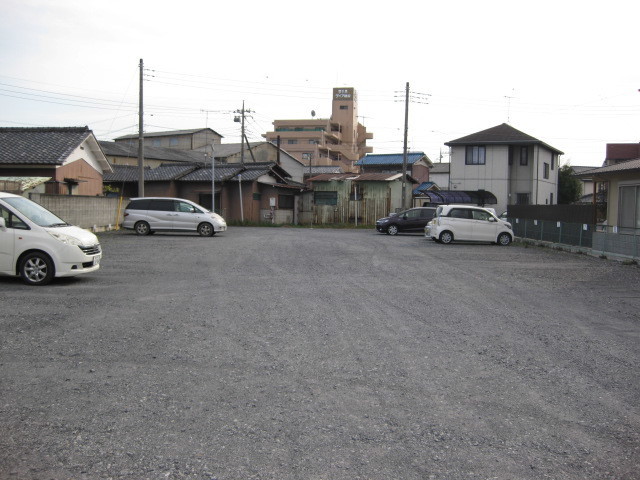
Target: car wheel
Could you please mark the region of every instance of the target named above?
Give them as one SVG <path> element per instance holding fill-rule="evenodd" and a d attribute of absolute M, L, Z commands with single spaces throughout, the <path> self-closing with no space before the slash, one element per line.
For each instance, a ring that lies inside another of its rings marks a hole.
<path fill-rule="evenodd" d="M 40 252 L 34 252 L 27 255 L 21 260 L 19 269 L 21 277 L 26 284 L 37 286 L 45 285 L 51 282 L 55 274 L 55 270 L 52 259 L 47 254 Z"/>
<path fill-rule="evenodd" d="M 510 235 L 506 233 L 501 233 L 498 237 L 497 241 L 498 245 L 505 246 L 509 245 L 510 244 L 512 240 Z"/>
<path fill-rule="evenodd" d="M 395 225 L 390 225 L 387 229 L 387 234 L 392 235 L 397 235 L 398 231 L 399 231 L 398 227 Z"/>
<path fill-rule="evenodd" d="M 198 230 L 199 235 L 202 236 L 209 237 L 214 235 L 214 230 L 212 225 L 208 223 L 201 223 L 198 227 L 197 232 Z"/>
<path fill-rule="evenodd" d="M 150 227 L 148 223 L 144 221 L 140 221 L 136 223 L 134 227 L 135 231 L 138 235 L 149 235 L 151 232 Z"/>
<path fill-rule="evenodd" d="M 452 242 L 454 238 L 452 233 L 448 231 L 445 231 L 440 234 L 439 241 L 444 244 L 449 244 Z"/>

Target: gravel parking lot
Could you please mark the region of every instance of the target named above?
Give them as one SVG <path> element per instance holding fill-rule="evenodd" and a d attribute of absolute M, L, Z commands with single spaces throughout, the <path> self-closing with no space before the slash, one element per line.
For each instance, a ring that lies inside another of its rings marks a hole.
<path fill-rule="evenodd" d="M 169 233 L 140 237 L 126 231 L 100 234 L 104 255 L 101 271 L 82 277 L 58 280 L 46 287 L 26 287 L 16 279 L 0 278 L 0 478 L 5 479 L 428 479 L 640 479 L 640 267 L 542 248 L 464 244 L 440 245 L 413 234 L 392 237 L 365 230 L 230 227 L 229 232 L 210 238 Z"/>

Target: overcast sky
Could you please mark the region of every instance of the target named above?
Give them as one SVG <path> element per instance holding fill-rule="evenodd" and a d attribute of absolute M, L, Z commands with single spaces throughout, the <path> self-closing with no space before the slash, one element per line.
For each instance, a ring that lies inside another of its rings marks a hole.
<path fill-rule="evenodd" d="M 410 1 L 381 2 L 363 1 L 175 1 L 4 0 L 0 1 L 0 126 L 89 126 L 101 141 L 137 132 L 139 60 L 144 58 L 145 131 L 209 127 L 224 135 L 223 143 L 240 142 L 240 128 L 232 113 L 243 106 L 252 112 L 247 119 L 247 133 L 251 141 L 260 140 L 275 119 L 310 118 L 313 109 L 318 118 L 330 117 L 332 87 L 350 86 L 358 91 L 360 120 L 375 137 L 367 143 L 378 153 L 402 152 L 404 124 L 404 86 L 409 82 L 412 93 L 428 95 L 428 103 L 411 102 L 409 106 L 409 148 L 424 152 L 434 161 L 448 161 L 446 142 L 505 122 L 563 151 L 562 163 L 599 166 L 604 159 L 606 142 L 640 142 L 640 2 L 634 1 Z"/>

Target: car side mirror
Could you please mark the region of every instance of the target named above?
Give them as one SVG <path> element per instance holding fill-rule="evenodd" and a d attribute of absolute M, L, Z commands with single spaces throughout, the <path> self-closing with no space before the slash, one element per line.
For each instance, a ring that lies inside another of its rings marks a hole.
<path fill-rule="evenodd" d="M 492 222 L 496 222 L 497 220 L 493 217 L 489 217 L 489 221 Z"/>

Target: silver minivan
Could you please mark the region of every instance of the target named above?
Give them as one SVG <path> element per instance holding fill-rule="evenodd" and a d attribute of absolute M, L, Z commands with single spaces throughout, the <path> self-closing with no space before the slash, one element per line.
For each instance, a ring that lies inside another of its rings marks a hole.
<path fill-rule="evenodd" d="M 70 225 L 48 210 L 27 198 L 9 193 L 0 192 L 0 275 L 21 276 L 24 282 L 30 285 L 45 285 L 51 282 L 54 277 L 69 277 L 94 272 L 99 269 L 102 256 L 102 250 L 97 237 L 92 233 L 79 227 Z"/>
<path fill-rule="evenodd" d="M 212 236 L 216 233 L 227 231 L 226 221 L 219 215 L 195 203 L 185 199 L 161 197 L 144 197 L 142 198 L 132 198 L 125 209 L 124 214 L 123 228 L 134 230 L 139 235 L 147 235 L 159 231 L 177 231 L 196 232 L 202 236 Z"/>

